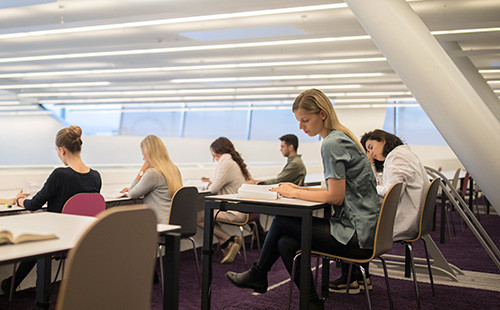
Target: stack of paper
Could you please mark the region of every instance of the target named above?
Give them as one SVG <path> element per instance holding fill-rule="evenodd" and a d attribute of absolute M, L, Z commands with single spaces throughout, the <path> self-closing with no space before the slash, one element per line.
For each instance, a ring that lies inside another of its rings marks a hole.
<path fill-rule="evenodd" d="M 262 185 L 246 184 L 242 184 L 238 191 L 238 198 L 264 199 L 274 200 L 278 199 L 278 194 L 279 193 L 275 192 L 269 190 L 278 186 L 276 184 L 272 185 Z"/>

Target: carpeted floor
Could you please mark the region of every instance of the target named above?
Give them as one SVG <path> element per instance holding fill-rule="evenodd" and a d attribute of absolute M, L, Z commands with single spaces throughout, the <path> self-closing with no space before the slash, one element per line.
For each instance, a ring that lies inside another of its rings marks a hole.
<path fill-rule="evenodd" d="M 212 309 L 284 309 L 287 301 L 289 282 L 280 285 L 261 295 L 254 295 L 252 291 L 239 289 L 231 285 L 224 277 L 225 271 L 244 271 L 258 258 L 258 250 L 247 251 L 248 263 L 244 262 L 242 255 L 238 256 L 233 264 L 227 265 L 219 264 L 221 257 L 219 252 L 214 257 L 212 295 Z M 432 296 L 430 284 L 421 282 L 419 277 L 419 288 L 422 301 L 422 309 L 500 309 L 500 294 L 499 290 L 479 289 L 474 289 L 467 287 L 459 287 L 443 284 L 436 285 L 436 296 Z M 500 272 L 468 228 L 461 231 L 457 216 L 455 215 L 455 225 L 458 233 L 450 239 L 443 245 L 439 244 L 438 232 L 434 232 L 432 236 L 448 261 L 463 270 L 470 270 L 485 273 L 493 273 L 496 277 Z M 201 309 L 201 291 L 194 266 L 194 259 L 192 251 L 181 252 L 180 287 L 179 299 L 180 303 L 180 309 Z M 391 278 L 390 283 L 394 302 L 396 309 L 416 309 L 415 295 L 412 281 L 408 279 L 399 279 Z M 345 309 L 366 309 L 366 303 L 364 294 L 345 296 L 331 293 L 325 304 L 326 309 L 340 308 Z M 373 309 L 388 309 L 388 304 L 384 278 L 373 275 L 372 280 L 374 288 L 370 293 Z M 496 215 L 481 215 L 481 222 L 496 244 L 500 245 L 500 218 Z M 34 288 L 16 292 L 12 309 L 34 309 Z M 280 260 L 269 274 L 269 284 L 273 285 L 288 280 L 289 276 Z M 162 298 L 160 285 L 154 284 L 152 299 L 152 309 L 162 309 Z M 298 290 L 294 286 L 292 309 L 298 309 Z M 422 245 L 419 241 L 414 248 L 417 257 L 424 257 Z M 403 246 L 396 243 L 391 253 L 396 254 L 404 254 Z M 335 268 L 335 264 L 331 264 L 331 279 L 335 279 L 341 271 Z M 6 296 L 0 296 L 0 309 L 6 309 L 7 301 Z M 58 286 L 56 285 L 52 298 L 55 303 Z M 459 283 L 464 286 L 468 283 Z"/>

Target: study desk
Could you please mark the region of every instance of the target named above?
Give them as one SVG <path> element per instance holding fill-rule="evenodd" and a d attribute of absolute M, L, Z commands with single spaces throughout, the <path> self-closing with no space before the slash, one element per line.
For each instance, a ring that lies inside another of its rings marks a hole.
<path fill-rule="evenodd" d="M 23 243 L 14 245 L 0 245 L 0 264 L 7 264 L 30 258 L 37 258 L 36 309 L 48 309 L 50 305 L 51 263 L 52 255 L 65 252 L 73 248 L 83 233 L 97 218 L 91 217 L 46 212 L 15 215 L 0 218 L 0 227 L 11 231 L 16 235 L 22 233 L 55 234 L 59 239 Z M 178 309 L 178 276 L 180 235 L 174 232 L 181 227 L 174 225 L 158 225 L 157 230 L 162 239 L 158 242 L 166 245 L 166 253 L 163 262 L 166 272 L 164 279 L 164 309 Z"/>
<path fill-rule="evenodd" d="M 312 217 L 313 211 L 320 209 L 324 209 L 324 216 L 329 217 L 331 213 L 331 206 L 326 204 L 295 199 L 281 198 L 277 200 L 257 200 L 237 198 L 237 194 L 230 195 L 223 195 L 209 196 L 205 197 L 204 233 L 203 250 L 202 304 L 202 309 L 210 309 L 211 297 L 213 238 L 214 210 L 219 209 L 223 211 L 232 210 L 249 213 L 261 213 L 271 215 L 276 215 L 298 217 L 302 219 L 301 234 L 301 249 L 303 254 L 301 258 L 300 273 L 300 309 L 308 309 L 309 303 L 309 299 L 310 279 L 309 281 L 312 223 Z M 328 290 L 327 283 L 329 276 L 329 268 L 323 268 L 323 285 L 323 290 Z"/>

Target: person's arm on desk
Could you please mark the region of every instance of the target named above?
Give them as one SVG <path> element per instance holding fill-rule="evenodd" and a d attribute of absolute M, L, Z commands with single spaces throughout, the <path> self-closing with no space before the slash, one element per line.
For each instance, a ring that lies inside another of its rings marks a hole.
<path fill-rule="evenodd" d="M 328 185 L 328 189 L 323 188 L 317 189 L 310 188 L 306 187 L 300 187 L 296 185 L 289 183 L 283 183 L 276 188 L 270 190 L 275 191 L 282 196 L 288 198 L 296 198 L 304 200 L 331 204 L 336 205 L 341 205 L 344 199 L 345 193 L 345 179 L 339 179 L 327 178 Z"/>
<path fill-rule="evenodd" d="M 153 169 L 150 169 L 149 163 L 145 162 L 139 173 L 136 178 L 133 182 L 128 191 L 128 197 L 135 199 L 141 197 L 152 191 L 154 187 L 157 183 L 155 181 L 156 177 Z"/>
<path fill-rule="evenodd" d="M 16 202 L 19 206 L 23 207 L 28 210 L 34 211 L 39 209 L 53 197 L 55 196 L 59 188 L 60 170 L 56 169 L 50 174 L 41 190 L 31 199 L 24 198 L 30 195 L 25 193 L 21 190 L 16 197 Z"/>

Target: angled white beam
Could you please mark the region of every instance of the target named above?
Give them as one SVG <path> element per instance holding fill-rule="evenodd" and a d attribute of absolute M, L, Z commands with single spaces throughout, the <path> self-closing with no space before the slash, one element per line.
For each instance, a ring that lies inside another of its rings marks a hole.
<path fill-rule="evenodd" d="M 429 31 L 422 21 L 406 2 L 399 0 L 382 0 L 376 1 L 354 0 L 344 0 L 395 71 L 411 91 L 431 120 L 463 164 L 475 179 L 496 210 L 500 214 L 500 192 L 497 184 L 500 177 L 500 166 L 497 161 L 500 150 L 500 124 L 470 84 Z"/>
<path fill-rule="evenodd" d="M 440 43 L 453 61 L 470 83 L 496 118 L 500 121 L 500 101 L 498 97 L 474 65 L 468 56 L 459 54 L 462 50 L 457 42 L 450 41 L 440 42 Z"/>

